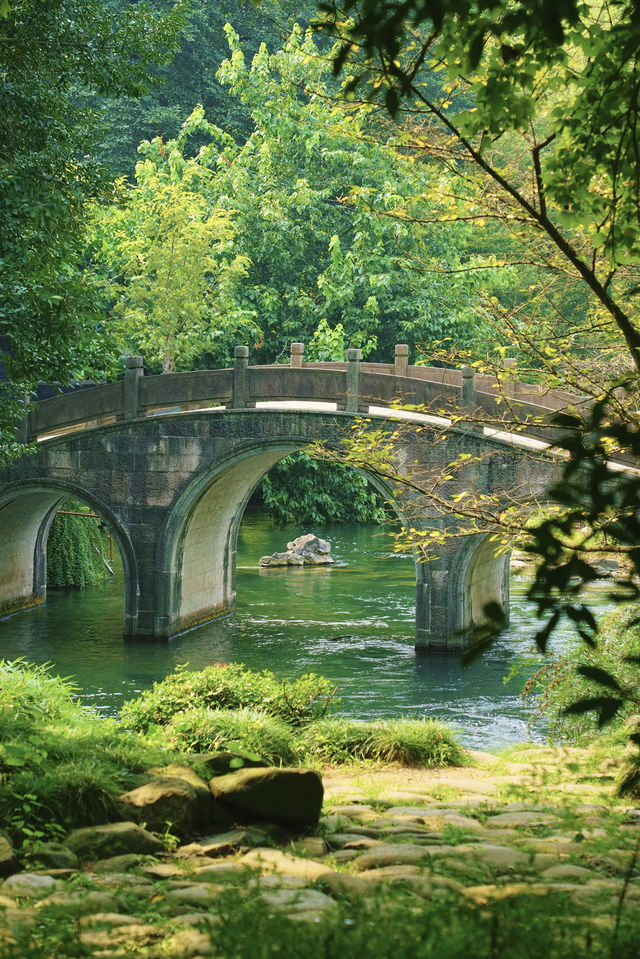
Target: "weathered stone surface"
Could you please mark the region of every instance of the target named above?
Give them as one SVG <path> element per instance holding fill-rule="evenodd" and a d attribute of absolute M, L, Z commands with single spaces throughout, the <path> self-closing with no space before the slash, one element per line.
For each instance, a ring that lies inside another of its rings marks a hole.
<path fill-rule="evenodd" d="M 0 877 L 8 876 L 17 871 L 19 865 L 12 846 L 8 838 L 0 833 Z"/>
<path fill-rule="evenodd" d="M 213 881 L 217 879 L 224 878 L 242 871 L 242 867 L 236 860 L 227 860 L 219 862 L 215 862 L 200 866 L 194 870 L 194 874 L 200 881 Z"/>
<path fill-rule="evenodd" d="M 259 829 L 235 829 L 202 838 L 195 842 L 182 846 L 175 852 L 180 858 L 206 856 L 213 858 L 225 856 L 242 847 L 249 847 L 264 844 L 266 837 L 266 833 Z"/>
<path fill-rule="evenodd" d="M 162 880 L 176 877 L 182 875 L 182 870 L 172 862 L 164 863 L 150 863 L 142 867 L 142 872 L 147 876 L 153 879 L 157 879 Z"/>
<path fill-rule="evenodd" d="M 526 866 L 528 862 L 528 857 L 520 851 L 506 847 L 483 844 L 454 847 L 458 855 L 467 856 L 499 871 L 507 871 Z"/>
<path fill-rule="evenodd" d="M 513 811 L 495 815 L 487 819 L 486 824 L 489 827 L 500 827 L 509 826 L 517 828 L 532 828 L 547 825 L 556 821 L 554 816 L 547 813 L 528 811 Z"/>
<path fill-rule="evenodd" d="M 40 900 L 54 893 L 63 887 L 63 883 L 55 878 L 45 875 L 24 872 L 13 875 L 4 881 L 0 887 L 1 894 L 14 898 L 29 898 L 35 900 Z"/>
<path fill-rule="evenodd" d="M 305 534 L 288 543 L 286 552 L 277 552 L 269 556 L 263 556 L 260 560 L 260 566 L 264 567 L 277 566 L 327 565 L 335 563 L 330 554 L 330 546 L 329 542 L 312 534 Z"/>
<path fill-rule="evenodd" d="M 32 866 L 36 864 L 45 868 L 52 868 L 75 869 L 78 864 L 78 857 L 74 852 L 61 843 L 51 842 L 34 841 L 23 846 L 22 852 L 26 859 Z"/>
<path fill-rule="evenodd" d="M 242 759 L 243 768 L 263 768 L 269 764 L 261 760 L 253 760 L 234 752 L 221 750 L 203 754 L 198 754 L 199 761 L 203 763 L 211 775 L 223 775 L 234 771 L 230 764 L 233 759 Z"/>
<path fill-rule="evenodd" d="M 358 856 L 354 863 L 355 868 L 359 872 L 374 868 L 399 864 L 415 864 L 423 861 L 429 856 L 428 847 L 407 843 L 405 844 L 385 844 L 369 850 Z"/>
<path fill-rule="evenodd" d="M 93 867 L 93 871 L 98 874 L 121 873 L 125 873 L 129 870 L 134 868 L 147 861 L 148 857 L 143 854 L 129 853 L 102 859 L 95 863 Z"/>
<path fill-rule="evenodd" d="M 328 867 L 324 864 L 313 860 L 297 857 L 279 850 L 270 848 L 257 848 L 244 855 L 239 861 L 241 865 L 259 869 L 264 872 L 274 872 L 286 875 L 299 876 L 310 881 L 313 881 L 329 872 Z"/>
<path fill-rule="evenodd" d="M 294 828 L 303 828 L 317 824 L 321 810 L 323 794 L 322 780 L 318 774 L 311 770 L 295 769 L 280 769 L 273 766 L 262 769 L 242 769 L 235 773 L 215 778 L 210 781 L 209 786 L 215 801 L 236 818 L 245 821 L 268 821 Z"/>
<path fill-rule="evenodd" d="M 125 853 L 140 853 L 153 854 L 163 851 L 163 844 L 158 838 L 135 823 L 127 821 L 83 828 L 74 830 L 66 837 L 65 844 L 81 859 L 101 859 Z"/>
<path fill-rule="evenodd" d="M 359 877 L 344 873 L 331 871 L 322 875 L 317 881 L 322 887 L 326 887 L 333 896 L 339 898 L 344 898 L 348 900 L 356 900 L 371 893 L 372 886 L 365 880 Z"/>
<path fill-rule="evenodd" d="M 185 779 L 174 776 L 160 777 L 120 796 L 120 802 L 126 814 L 144 823 L 152 830 L 162 831 L 170 824 L 173 832 L 182 837 L 189 836 L 202 829 L 206 829 L 210 821 L 211 803 L 211 795 L 205 784 L 195 785 Z"/>
<path fill-rule="evenodd" d="M 542 871 L 541 875 L 546 878 L 558 880 L 582 880 L 586 881 L 595 877 L 595 873 L 591 870 L 574 864 L 567 863 L 565 864 L 559 864 L 548 868 Z"/>
<path fill-rule="evenodd" d="M 294 852 L 303 856 L 316 857 L 323 857 L 327 851 L 327 844 L 322 838 L 306 836 L 301 838 L 294 842 L 292 847 Z"/>
<path fill-rule="evenodd" d="M 180 779 L 189 783 L 197 789 L 207 789 L 207 783 L 189 766 L 183 764 L 173 763 L 162 767 L 155 767 L 148 770 L 149 775 L 161 778 L 171 777 Z"/>
<path fill-rule="evenodd" d="M 219 896 L 219 887 L 209 883 L 198 882 L 185 885 L 180 888 L 168 890 L 165 897 L 167 904 L 174 907 L 179 906 L 182 908 L 186 905 L 191 906 L 195 906 L 208 908 Z"/>
<path fill-rule="evenodd" d="M 268 874 L 255 876 L 248 881 L 247 888 L 250 889 L 264 890 L 285 888 L 290 889 L 297 889 L 306 888 L 309 882 L 306 878 L 299 876 L 280 874 Z"/>
<path fill-rule="evenodd" d="M 341 849 L 364 850 L 383 845 L 382 840 L 360 835 L 355 833 L 333 833 L 328 836 L 327 842 L 331 849 Z"/>
<path fill-rule="evenodd" d="M 262 892 L 261 899 L 268 909 L 284 913 L 291 919 L 299 921 L 316 921 L 328 912 L 335 911 L 337 907 L 336 902 L 329 896 L 317 890 L 309 889 L 284 889 Z"/>
<path fill-rule="evenodd" d="M 184 929 L 173 934 L 165 943 L 166 954 L 177 959 L 189 959 L 196 957 L 210 955 L 214 951 L 210 934 L 200 929 Z"/>
<path fill-rule="evenodd" d="M 490 884 L 468 887 L 462 890 L 462 895 L 477 905 L 486 905 L 492 902 L 505 899 L 534 896 L 547 896 L 552 890 L 551 886 L 538 883 L 512 883 L 498 886 Z"/>
<path fill-rule="evenodd" d="M 114 913 L 119 912 L 123 905 L 119 898 L 107 892 L 98 890 L 86 890 L 82 889 L 76 890 L 64 889 L 39 901 L 36 908 L 42 908 L 50 906 L 62 907 L 68 915 L 82 916 L 98 912 L 107 913 Z"/>
<path fill-rule="evenodd" d="M 131 947 L 136 949 L 157 942 L 164 937 L 162 931 L 151 925 L 138 922 L 126 922 L 119 926 L 112 926 L 107 929 L 89 929 L 83 930 L 79 933 L 78 940 L 84 947 L 93 951 L 98 950 L 106 950 L 106 954 L 113 954 L 114 947 Z"/>

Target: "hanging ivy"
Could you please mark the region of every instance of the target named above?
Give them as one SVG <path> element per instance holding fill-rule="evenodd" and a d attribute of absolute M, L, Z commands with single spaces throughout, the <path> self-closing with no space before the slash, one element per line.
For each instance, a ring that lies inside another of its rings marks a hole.
<path fill-rule="evenodd" d="M 83 503 L 73 500 L 67 500 L 52 522 L 47 544 L 47 585 L 51 588 L 81 588 L 102 583 L 107 573 L 106 558 L 104 552 L 104 541 L 105 535 L 99 519 L 90 515 L 93 511 Z M 73 513 L 80 513 L 86 515 L 68 515 Z"/>

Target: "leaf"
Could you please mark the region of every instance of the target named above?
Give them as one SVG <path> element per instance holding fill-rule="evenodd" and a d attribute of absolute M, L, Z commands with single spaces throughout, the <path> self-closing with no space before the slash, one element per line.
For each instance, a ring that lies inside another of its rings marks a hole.
<path fill-rule="evenodd" d="M 616 679 L 609 673 L 605 670 L 599 667 L 587 664 L 579 664 L 576 671 L 579 675 L 592 680 L 600 685 L 618 692 L 622 692 L 622 689 Z"/>
<path fill-rule="evenodd" d="M 563 709 L 564 715 L 577 715 L 596 711 L 599 713 L 598 720 L 598 726 L 601 727 L 612 720 L 618 713 L 624 701 L 618 698 L 601 696 L 599 697 L 590 697 L 583 699 L 571 704 Z"/>

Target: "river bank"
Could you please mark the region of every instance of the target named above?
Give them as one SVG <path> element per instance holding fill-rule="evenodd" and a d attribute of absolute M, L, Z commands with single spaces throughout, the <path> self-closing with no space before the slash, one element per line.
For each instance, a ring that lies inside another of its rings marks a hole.
<path fill-rule="evenodd" d="M 150 956 L 307 957 L 366 959 L 390 957 L 513 957 L 637 957 L 640 927 L 640 870 L 637 859 L 640 809 L 614 795 L 614 776 L 619 760 L 595 750 L 530 747 L 501 755 L 471 754 L 469 766 L 428 769 L 366 765 L 321 769 L 325 792 L 320 824 L 302 835 L 286 837 L 269 825 L 228 829 L 169 846 L 150 855 L 134 851 L 90 859 L 72 868 L 24 868 L 0 884 L 0 957 Z"/>

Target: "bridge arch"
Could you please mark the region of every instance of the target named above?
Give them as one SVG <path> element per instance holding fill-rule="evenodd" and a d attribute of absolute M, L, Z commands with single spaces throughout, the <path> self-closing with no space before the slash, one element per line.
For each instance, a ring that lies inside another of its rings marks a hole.
<path fill-rule="evenodd" d="M 156 590 L 159 601 L 154 629 L 155 634 L 170 636 L 207 621 L 233 608 L 236 594 L 236 559 L 238 531 L 247 505 L 255 489 L 273 466 L 284 457 L 302 449 L 309 443 L 307 439 L 293 440 L 275 440 L 266 450 L 264 444 L 246 444 L 225 460 L 203 470 L 189 483 L 172 510 L 160 538 L 161 548 L 158 556 Z M 378 491 L 392 502 L 390 487 L 380 479 L 361 471 Z M 402 516 L 400 507 L 394 503 L 394 509 L 401 520 Z M 417 569 L 417 575 L 422 579 L 423 571 Z"/>
<path fill-rule="evenodd" d="M 67 498 L 79 499 L 88 504 L 108 524 L 121 555 L 124 575 L 124 598 L 125 634 L 137 619 L 138 595 L 138 574 L 136 557 L 128 533 L 116 515 L 102 499 L 78 484 L 52 479 L 41 482 L 15 482 L 4 487 L 0 500 L 0 594 L 2 598 L 0 605 L 0 616 L 42 604 L 46 598 L 46 551 L 49 531 L 57 511 Z"/>
<path fill-rule="evenodd" d="M 501 606 L 507 618 L 509 614 L 509 572 L 510 552 L 498 552 L 491 533 L 464 536 L 451 565 L 448 578 L 448 613 L 449 631 L 469 631 L 485 622 L 487 618 L 483 611 L 486 604 L 495 603 Z"/>

